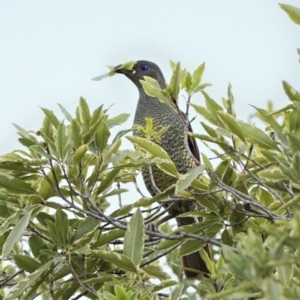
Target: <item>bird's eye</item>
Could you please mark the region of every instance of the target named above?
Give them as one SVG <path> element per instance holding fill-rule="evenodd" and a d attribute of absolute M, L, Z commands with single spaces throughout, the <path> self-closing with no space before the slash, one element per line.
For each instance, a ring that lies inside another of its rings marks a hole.
<path fill-rule="evenodd" d="M 148 70 L 148 66 L 146 64 L 142 64 L 140 67 L 141 71 L 147 71 Z"/>

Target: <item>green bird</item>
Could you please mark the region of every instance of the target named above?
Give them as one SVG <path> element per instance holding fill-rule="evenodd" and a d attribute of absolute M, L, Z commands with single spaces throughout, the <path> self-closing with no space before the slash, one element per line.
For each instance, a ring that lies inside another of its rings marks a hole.
<path fill-rule="evenodd" d="M 131 69 L 123 69 L 119 66 L 115 68 L 115 72 L 123 74 L 133 82 L 139 91 L 139 98 L 135 114 L 134 125 L 138 125 L 145 126 L 145 118 L 153 118 L 153 128 L 168 127 L 167 131 L 155 142 L 167 152 L 170 158 L 175 164 L 179 173 L 184 174 L 196 166 L 195 158 L 200 162 L 200 154 L 196 142 L 194 138 L 186 135 L 186 131 L 192 132 L 192 128 L 185 114 L 175 105 L 175 109 L 170 105 L 161 102 L 158 98 L 149 96 L 145 92 L 141 83 L 145 76 L 151 77 L 157 81 L 162 89 L 166 88 L 166 83 L 163 75 L 159 67 L 152 62 L 141 60 L 135 63 Z M 148 167 L 142 168 L 142 174 L 146 187 L 153 197 L 159 191 L 163 191 L 176 182 L 176 178 L 169 175 L 160 170 L 157 166 L 152 165 L 150 171 Z M 178 215 L 187 212 L 199 210 L 199 205 L 195 200 L 183 199 L 175 202 L 168 211 L 171 216 L 176 218 L 178 226 L 195 223 L 195 219 L 191 217 L 178 218 Z M 206 265 L 198 251 L 182 257 L 185 275 L 189 278 L 195 278 L 199 273 L 187 269 L 195 269 L 205 275 L 209 273 Z M 136 129 L 133 132 L 134 135 L 140 135 Z M 171 204 L 166 202 L 165 208 Z M 148 173 L 152 170 L 152 175 Z"/>

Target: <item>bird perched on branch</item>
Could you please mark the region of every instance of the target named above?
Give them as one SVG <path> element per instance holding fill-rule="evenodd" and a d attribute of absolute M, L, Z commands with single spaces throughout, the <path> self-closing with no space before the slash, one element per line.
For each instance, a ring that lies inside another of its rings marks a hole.
<path fill-rule="evenodd" d="M 190 124 L 185 114 L 179 110 L 175 103 L 175 108 L 165 103 L 161 102 L 158 98 L 147 95 L 141 83 L 145 76 L 151 77 L 157 81 L 162 90 L 167 86 L 163 75 L 159 67 L 155 64 L 148 61 L 141 60 L 136 62 L 131 68 L 123 68 L 118 66 L 113 70 L 117 73 L 123 74 L 133 82 L 139 91 L 139 98 L 135 114 L 134 124 L 137 125 L 145 126 L 145 118 L 152 118 L 154 128 L 168 127 L 167 131 L 155 142 L 167 152 L 170 158 L 175 164 L 179 173 L 184 174 L 196 166 L 195 159 L 200 161 L 200 157 L 198 148 L 195 140 L 192 136 L 187 136 L 185 132 L 192 131 Z M 176 182 L 176 178 L 169 175 L 160 170 L 157 166 L 153 165 L 150 169 L 145 166 L 142 170 L 142 175 L 146 186 L 151 195 L 154 196 L 158 189 L 162 192 Z M 178 226 L 195 223 L 195 219 L 191 217 L 178 218 L 177 216 L 185 212 L 194 211 L 199 209 L 197 202 L 193 200 L 184 199 L 175 202 L 168 211 L 171 216 L 176 218 Z M 182 257 L 185 274 L 188 278 L 195 278 L 199 273 L 191 271 L 187 269 L 194 269 L 205 274 L 209 272 L 205 263 L 198 251 Z M 138 131 L 134 129 L 134 135 L 139 135 Z M 166 202 L 164 208 L 171 204 Z"/>

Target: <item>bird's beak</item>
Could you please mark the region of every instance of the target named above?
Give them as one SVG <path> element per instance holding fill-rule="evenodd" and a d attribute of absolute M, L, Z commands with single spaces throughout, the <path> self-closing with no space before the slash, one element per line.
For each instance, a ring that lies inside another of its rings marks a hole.
<path fill-rule="evenodd" d="M 128 71 L 130 71 L 122 68 L 122 64 L 121 64 L 119 65 L 114 68 L 114 72 L 116 73 L 123 74 L 127 72 Z"/>
<path fill-rule="evenodd" d="M 125 74 L 125 75 L 130 73 L 134 73 L 135 72 L 133 68 L 136 63 L 135 61 L 130 61 L 128 62 L 127 62 L 123 64 L 121 64 L 115 67 L 114 70 L 115 73 Z"/>

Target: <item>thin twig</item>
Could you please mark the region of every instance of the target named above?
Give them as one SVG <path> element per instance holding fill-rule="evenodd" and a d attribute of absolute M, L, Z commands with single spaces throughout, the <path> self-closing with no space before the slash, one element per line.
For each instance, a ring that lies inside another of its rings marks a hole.
<path fill-rule="evenodd" d="M 165 251 L 153 258 L 140 265 L 140 267 L 143 267 L 150 264 L 155 261 L 166 255 L 171 252 L 182 244 L 185 241 L 182 241 L 172 247 Z"/>
<path fill-rule="evenodd" d="M 86 291 L 94 295 L 95 296 L 97 296 L 97 292 L 94 289 L 94 288 L 89 285 L 90 284 L 84 285 L 83 283 L 78 276 L 75 271 L 73 267 L 71 262 L 71 258 L 69 257 L 67 257 L 67 262 L 71 272 L 73 276 L 81 287 Z"/>

